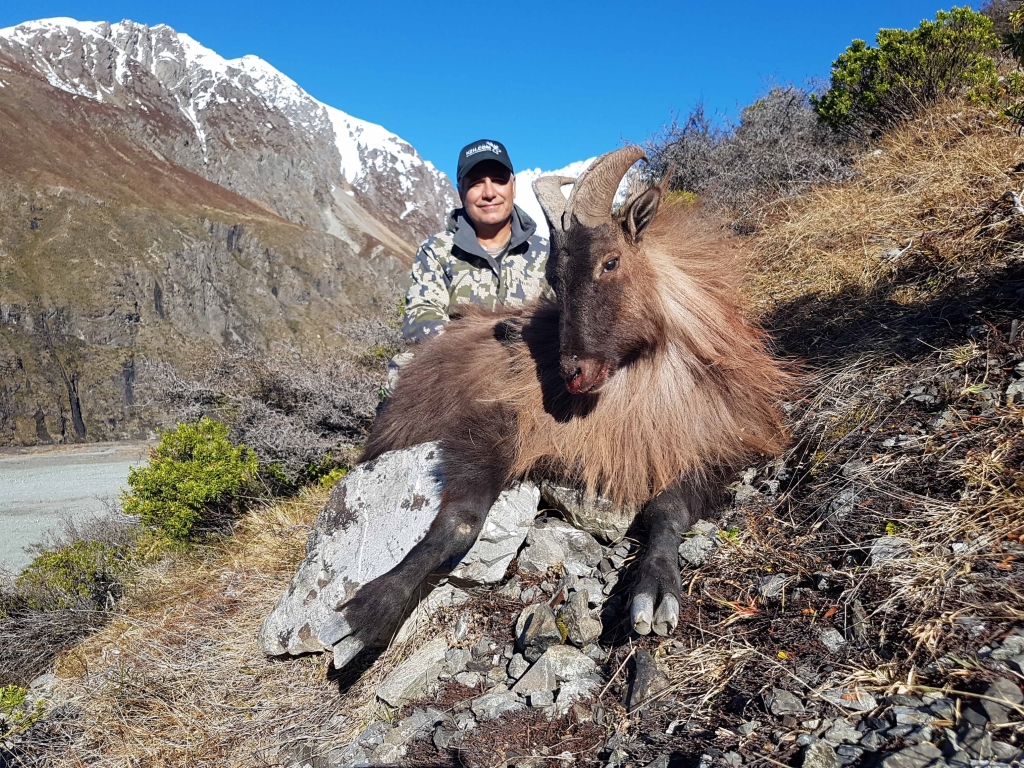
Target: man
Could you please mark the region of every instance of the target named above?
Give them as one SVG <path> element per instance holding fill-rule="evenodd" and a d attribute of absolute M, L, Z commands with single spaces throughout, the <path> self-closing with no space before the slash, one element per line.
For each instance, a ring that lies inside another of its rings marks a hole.
<path fill-rule="evenodd" d="M 501 305 L 516 306 L 544 295 L 553 296 L 544 277 L 549 248 L 548 240 L 536 234 L 536 225 L 528 215 L 514 204 L 515 190 L 514 169 L 504 145 L 494 140 L 478 140 L 460 150 L 457 172 L 458 191 L 464 206 L 449 215 L 446 230 L 428 239 L 419 248 L 412 270 L 412 283 L 406 297 L 406 310 L 403 332 L 406 339 L 417 343 L 440 334 L 459 304 L 474 303 L 491 308 Z"/>

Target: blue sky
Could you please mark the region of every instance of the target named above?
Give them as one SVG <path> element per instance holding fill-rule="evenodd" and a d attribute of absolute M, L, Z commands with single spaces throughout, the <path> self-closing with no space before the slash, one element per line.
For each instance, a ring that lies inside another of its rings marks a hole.
<path fill-rule="evenodd" d="M 504 141 L 517 167 L 555 168 L 617 147 L 625 140 L 641 142 L 678 113 L 684 115 L 701 99 L 711 112 L 733 115 L 775 82 L 805 84 L 810 78 L 827 79 L 831 62 L 856 37 L 872 40 L 879 27 L 913 27 L 942 7 L 937 0 L 862 0 L 853 3 L 807 2 L 561 2 L 557 0 L 506 2 L 252 2 L 108 0 L 37 0 L 0 3 L 0 28 L 33 18 L 68 16 L 80 19 L 169 24 L 229 59 L 252 53 L 270 62 L 318 98 L 357 117 L 384 125 L 413 144 L 422 154 L 451 175 L 460 146 L 483 136 Z"/>

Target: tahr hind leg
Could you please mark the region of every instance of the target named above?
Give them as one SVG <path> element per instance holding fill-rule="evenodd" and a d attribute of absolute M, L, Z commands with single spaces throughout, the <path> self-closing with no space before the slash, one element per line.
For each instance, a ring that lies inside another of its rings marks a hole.
<path fill-rule="evenodd" d="M 489 510 L 498 496 L 499 487 L 470 491 L 453 489 L 449 483 L 443 494 L 440 510 L 425 536 L 394 569 L 361 587 L 354 598 L 336 607 L 337 613 L 327 621 L 318 634 L 318 639 L 327 647 L 333 647 L 335 668 L 340 669 L 365 648 L 381 648 L 388 644 L 409 611 L 411 599 L 425 579 L 447 563 L 463 555 L 476 541 Z"/>
<path fill-rule="evenodd" d="M 636 633 L 647 635 L 653 630 L 656 634 L 664 636 L 673 632 L 678 623 L 681 587 L 678 549 L 683 535 L 705 512 L 706 504 L 700 496 L 685 489 L 680 481 L 648 503 L 641 514 L 647 538 L 646 548 L 639 565 L 631 603 L 631 620 Z"/>

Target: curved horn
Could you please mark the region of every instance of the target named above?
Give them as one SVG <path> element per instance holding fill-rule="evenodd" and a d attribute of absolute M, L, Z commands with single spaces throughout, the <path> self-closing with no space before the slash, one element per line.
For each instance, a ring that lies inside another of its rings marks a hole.
<path fill-rule="evenodd" d="M 573 216 L 584 226 L 598 226 L 610 220 L 614 198 L 619 184 L 631 166 L 639 160 L 647 158 L 643 150 L 635 146 L 628 146 L 601 156 L 579 177 L 570 196 L 566 212 L 566 225 Z"/>
<path fill-rule="evenodd" d="M 560 189 L 563 185 L 575 182 L 575 178 L 558 176 L 543 176 L 534 180 L 533 189 L 552 230 L 564 231 L 563 216 L 568 202 Z"/>

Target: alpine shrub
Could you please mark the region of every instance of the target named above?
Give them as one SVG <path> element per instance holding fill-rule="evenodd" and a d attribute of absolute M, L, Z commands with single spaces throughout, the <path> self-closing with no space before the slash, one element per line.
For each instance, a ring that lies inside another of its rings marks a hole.
<path fill-rule="evenodd" d="M 186 540 L 198 525 L 205 529 L 218 527 L 241 511 L 243 499 L 258 471 L 257 459 L 247 447 L 233 445 L 228 439 L 228 426 L 204 417 L 198 422 L 180 424 L 174 429 L 162 433 L 160 442 L 152 453 L 148 464 L 129 470 L 128 483 L 130 491 L 122 492 L 121 501 L 124 512 L 138 517 L 141 524 L 174 541 Z"/>
<path fill-rule="evenodd" d="M 129 546 L 113 546 L 100 541 L 76 541 L 71 544 L 41 552 L 15 580 L 15 584 L 26 598 L 28 606 L 37 610 L 49 610 L 67 608 L 81 604 L 83 598 L 99 609 L 109 606 L 120 594 L 125 577 L 133 568 L 133 554 Z"/>
<path fill-rule="evenodd" d="M 992 57 L 998 52 L 1000 43 L 991 19 L 965 6 L 938 12 L 934 21 L 924 20 L 915 30 L 885 29 L 878 31 L 875 48 L 860 40 L 854 40 L 832 65 L 830 87 L 823 95 L 811 97 L 811 102 L 822 121 L 839 132 L 856 139 L 872 138 L 942 98 L 964 95 L 985 98 L 997 87 L 996 67 Z"/>

